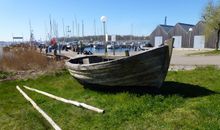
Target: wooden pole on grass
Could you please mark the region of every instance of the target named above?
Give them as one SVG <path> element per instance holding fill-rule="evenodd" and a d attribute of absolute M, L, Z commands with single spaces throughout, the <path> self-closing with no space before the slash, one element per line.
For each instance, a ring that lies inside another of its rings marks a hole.
<path fill-rule="evenodd" d="M 26 98 L 24 99 L 27 99 L 38 112 L 50 123 L 55 130 L 61 130 L 61 128 L 51 119 L 53 118 L 51 118 L 37 105 L 26 93 L 21 90 L 19 86 L 16 86 L 16 87 L 21 94 Z"/>
<path fill-rule="evenodd" d="M 59 97 L 43 91 L 32 88 L 26 86 L 22 86 L 25 88 L 31 91 L 34 91 L 38 93 L 42 94 L 46 96 L 57 100 L 65 103 L 71 104 L 76 106 L 85 108 L 99 113 L 103 113 L 104 111 L 104 110 L 91 106 L 84 103 L 82 103 L 75 101 L 70 100 L 62 98 L 63 97 Z"/>

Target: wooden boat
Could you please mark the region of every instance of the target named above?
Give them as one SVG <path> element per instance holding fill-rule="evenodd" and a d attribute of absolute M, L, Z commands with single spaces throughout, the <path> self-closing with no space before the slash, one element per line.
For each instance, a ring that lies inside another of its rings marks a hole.
<path fill-rule="evenodd" d="M 131 86 L 143 86 L 160 87 L 165 79 L 169 66 L 172 53 L 174 39 L 170 39 L 161 46 L 159 47 L 150 49 L 138 54 L 131 56 L 123 57 L 97 56 L 93 55 L 89 56 L 84 56 L 71 59 L 66 62 L 66 66 L 68 69 L 71 75 L 81 83 L 85 85 L 104 86 L 114 87 L 115 86 L 124 86 L 122 87 Z"/>

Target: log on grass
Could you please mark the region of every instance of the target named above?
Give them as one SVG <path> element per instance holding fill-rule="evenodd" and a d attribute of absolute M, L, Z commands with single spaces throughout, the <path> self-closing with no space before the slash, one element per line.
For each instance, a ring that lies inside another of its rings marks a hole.
<path fill-rule="evenodd" d="M 99 113 L 103 113 L 104 111 L 104 110 L 91 106 L 84 103 L 82 103 L 75 101 L 70 100 L 60 97 L 56 96 L 46 92 L 32 88 L 26 86 L 22 86 L 25 88 L 31 91 L 35 91 L 36 92 L 44 95 L 51 98 L 55 99 L 59 101 L 61 101 L 65 103 L 71 104 L 76 106 L 85 108 Z"/>
<path fill-rule="evenodd" d="M 21 94 L 26 98 L 24 99 L 27 99 L 38 112 L 50 123 L 55 130 L 61 130 L 61 128 L 53 121 L 51 117 L 50 117 L 36 104 L 25 92 L 21 90 L 19 86 L 16 86 L 16 87 Z"/>

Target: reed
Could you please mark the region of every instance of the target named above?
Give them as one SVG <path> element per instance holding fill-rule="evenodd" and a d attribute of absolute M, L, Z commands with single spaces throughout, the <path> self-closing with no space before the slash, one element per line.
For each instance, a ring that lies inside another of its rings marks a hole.
<path fill-rule="evenodd" d="M 4 50 L 4 53 L 2 58 L 0 62 L 0 70 L 5 71 L 19 71 L 36 70 L 41 70 L 54 69 L 58 67 L 60 65 L 57 65 L 56 61 L 50 59 L 38 52 L 37 49 L 28 45 L 17 45 L 15 46 L 6 47 L 2 50 Z"/>

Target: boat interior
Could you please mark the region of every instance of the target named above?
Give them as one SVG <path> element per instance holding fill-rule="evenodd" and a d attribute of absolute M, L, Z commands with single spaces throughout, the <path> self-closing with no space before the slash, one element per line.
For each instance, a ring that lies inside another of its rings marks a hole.
<path fill-rule="evenodd" d="M 84 56 L 86 57 L 82 57 L 71 59 L 69 61 L 70 63 L 75 64 L 90 64 L 102 62 L 109 61 L 117 59 L 122 58 L 122 56 Z"/>

